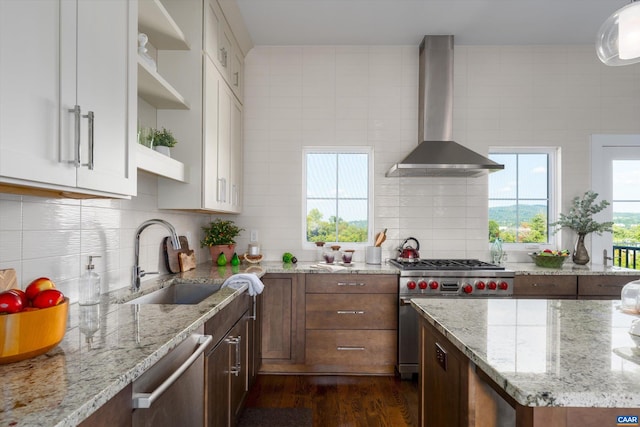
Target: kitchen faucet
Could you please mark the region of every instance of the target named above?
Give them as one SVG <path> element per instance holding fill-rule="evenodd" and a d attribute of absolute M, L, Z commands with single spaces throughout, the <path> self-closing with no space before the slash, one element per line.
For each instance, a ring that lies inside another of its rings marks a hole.
<path fill-rule="evenodd" d="M 140 278 L 144 277 L 147 274 L 156 274 L 159 272 L 145 272 L 139 265 L 139 256 L 140 236 L 143 230 L 152 225 L 156 224 L 161 225 L 168 229 L 173 247 L 176 250 L 181 249 L 180 242 L 174 227 L 167 221 L 160 219 L 151 219 L 143 222 L 137 229 L 135 235 L 135 261 L 132 273 L 132 283 L 131 290 L 134 292 L 138 291 L 140 287 Z"/>

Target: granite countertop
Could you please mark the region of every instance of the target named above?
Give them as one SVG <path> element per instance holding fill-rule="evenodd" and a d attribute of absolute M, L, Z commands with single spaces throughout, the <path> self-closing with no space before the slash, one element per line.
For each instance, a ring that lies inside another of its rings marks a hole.
<path fill-rule="evenodd" d="M 518 402 L 525 406 L 544 406 L 640 408 L 640 348 L 636 347 L 628 332 L 631 324 L 638 316 L 623 313 L 618 308 L 621 301 L 585 300 L 562 300 L 432 299 L 425 298 L 412 300 L 413 307 L 443 334 L 481 370 Z"/>
<path fill-rule="evenodd" d="M 74 426 L 86 418 L 154 364 L 240 294 L 247 289 L 247 284 L 236 290 L 224 288 L 196 305 L 121 304 L 126 300 L 168 285 L 174 281 L 219 284 L 235 272 L 248 272 L 263 276 L 265 269 L 253 266 L 232 271 L 229 267 L 219 268 L 210 264 L 200 264 L 194 271 L 160 277 L 143 283 L 141 292 L 134 295 L 126 288 L 103 296 L 100 304 L 92 306 L 70 305 L 67 330 L 63 341 L 48 353 L 28 360 L 0 366 L 1 389 L 0 426 Z"/>
<path fill-rule="evenodd" d="M 640 271 L 626 268 L 599 265 L 590 263 L 584 266 L 577 265 L 567 260 L 561 268 L 547 268 L 536 266 L 533 262 L 513 263 L 504 263 L 506 269 L 514 271 L 517 275 L 619 275 L 640 276 Z"/>
<path fill-rule="evenodd" d="M 195 270 L 175 275 L 167 275 L 143 282 L 141 291 L 133 295 L 127 287 L 103 296 L 100 305 L 84 307 L 70 304 L 67 329 L 64 339 L 58 346 L 44 355 L 20 362 L 0 366 L 2 400 L 0 404 L 0 425 L 21 426 L 74 426 L 92 413 L 140 375 L 246 289 L 223 289 L 196 305 L 131 305 L 124 302 L 170 284 L 183 282 L 220 284 L 233 273 L 253 273 L 260 277 L 267 273 L 290 273 L 389 274 L 397 275 L 400 270 L 389 264 L 373 265 L 357 262 L 348 267 L 339 266 L 333 271 L 317 268 L 317 263 L 309 262 L 287 264 L 277 261 L 265 261 L 255 265 L 243 265 L 238 268 L 220 267 L 207 263 L 198 265 Z M 506 264 L 507 268 L 523 274 L 538 272 L 532 263 Z M 573 274 L 572 270 L 554 270 L 544 269 L 547 274 Z M 606 273 L 625 274 L 638 274 L 634 271 L 626 272 L 610 270 Z M 596 269 L 590 269 L 591 274 L 603 274 Z M 456 300 L 457 304 L 477 302 Z"/>

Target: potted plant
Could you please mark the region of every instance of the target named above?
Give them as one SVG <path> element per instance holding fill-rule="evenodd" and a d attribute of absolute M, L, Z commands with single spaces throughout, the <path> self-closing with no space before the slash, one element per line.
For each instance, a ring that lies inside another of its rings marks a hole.
<path fill-rule="evenodd" d="M 603 200 L 599 203 L 594 203 L 599 194 L 589 190 L 581 197 L 576 197 L 573 199 L 572 206 L 568 214 L 560 213 L 558 221 L 549 225 L 561 228 L 570 228 L 578 234 L 578 239 L 572 257 L 574 263 L 581 265 L 587 264 L 590 260 L 588 252 L 584 243 L 584 239 L 587 234 L 594 232 L 599 234 L 612 231 L 613 222 L 606 222 L 600 223 L 594 220 L 593 215 L 599 213 L 609 205 L 609 201 Z"/>
<path fill-rule="evenodd" d="M 175 146 L 178 142 L 170 131 L 163 127 L 161 130 L 155 129 L 153 133 L 153 145 L 155 150 L 161 153 L 170 157 L 170 148 Z"/>
<path fill-rule="evenodd" d="M 201 241 L 201 247 L 209 246 L 212 260 L 215 264 L 221 253 L 224 253 L 227 261 L 231 260 L 235 251 L 235 238 L 244 230 L 236 225 L 233 221 L 219 218 L 211 222 L 209 226 L 202 227 L 204 232 L 204 236 Z"/>

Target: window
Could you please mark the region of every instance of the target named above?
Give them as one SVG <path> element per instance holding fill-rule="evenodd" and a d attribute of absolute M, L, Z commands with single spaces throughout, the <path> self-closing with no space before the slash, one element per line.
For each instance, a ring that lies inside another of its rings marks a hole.
<path fill-rule="evenodd" d="M 557 149 L 553 148 L 503 148 L 490 150 L 489 158 L 505 166 L 504 170 L 489 174 L 489 241 L 493 242 L 498 235 L 505 243 L 555 244 L 554 236 L 549 233 L 549 217 L 553 223 L 556 217 L 555 213 Z"/>
<path fill-rule="evenodd" d="M 304 200 L 305 201 L 304 212 L 305 222 L 304 241 L 310 243 L 320 241 L 342 243 L 366 243 L 369 239 L 369 229 L 371 213 L 371 193 L 372 189 L 370 165 L 373 152 L 368 148 L 340 149 L 332 148 L 304 149 L 305 177 Z"/>

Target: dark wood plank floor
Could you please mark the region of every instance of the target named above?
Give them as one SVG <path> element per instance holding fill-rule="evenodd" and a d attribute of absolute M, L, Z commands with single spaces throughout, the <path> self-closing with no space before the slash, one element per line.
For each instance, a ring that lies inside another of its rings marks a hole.
<path fill-rule="evenodd" d="M 294 407 L 312 408 L 314 427 L 398 427 L 418 425 L 418 394 L 417 381 L 402 381 L 397 377 L 332 376 L 260 375 L 247 398 L 247 407 L 269 407 L 273 408 Z"/>

